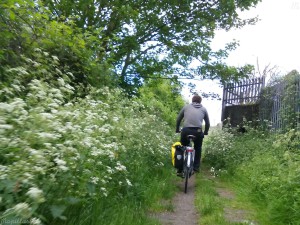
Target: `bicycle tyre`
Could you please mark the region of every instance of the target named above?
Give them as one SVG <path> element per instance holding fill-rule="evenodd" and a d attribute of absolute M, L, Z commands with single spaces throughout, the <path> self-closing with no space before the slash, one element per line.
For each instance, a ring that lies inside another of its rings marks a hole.
<path fill-rule="evenodd" d="M 184 192 L 187 193 L 188 182 L 189 176 L 189 172 L 188 168 L 186 168 L 184 173 L 185 183 Z"/>

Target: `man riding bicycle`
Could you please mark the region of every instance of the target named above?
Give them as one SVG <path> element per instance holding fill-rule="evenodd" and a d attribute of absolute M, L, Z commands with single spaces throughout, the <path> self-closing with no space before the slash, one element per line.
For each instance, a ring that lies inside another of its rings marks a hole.
<path fill-rule="evenodd" d="M 194 172 L 199 172 L 201 156 L 202 146 L 204 135 L 207 135 L 210 127 L 210 123 L 208 113 L 205 107 L 203 107 L 201 103 L 202 99 L 199 95 L 194 95 L 192 98 L 192 103 L 184 106 L 179 113 L 177 118 L 176 125 L 176 133 L 180 133 L 179 127 L 182 120 L 184 120 L 183 125 L 181 132 L 181 144 L 186 147 L 189 143 L 188 135 L 195 135 L 194 142 L 195 155 L 193 169 L 194 167 Z M 202 123 L 204 119 L 205 123 L 205 128 L 203 133 L 202 127 Z M 177 172 L 179 175 L 183 172 L 179 170 Z"/>

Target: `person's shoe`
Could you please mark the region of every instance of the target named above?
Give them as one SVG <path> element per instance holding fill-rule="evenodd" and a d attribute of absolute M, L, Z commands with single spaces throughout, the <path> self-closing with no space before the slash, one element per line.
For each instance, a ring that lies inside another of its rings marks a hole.
<path fill-rule="evenodd" d="M 183 178 L 184 178 L 184 175 L 182 171 L 181 172 L 177 172 L 177 176 Z"/>
<path fill-rule="evenodd" d="M 200 169 L 199 168 L 195 168 L 193 169 L 194 173 L 199 173 L 200 171 Z"/>

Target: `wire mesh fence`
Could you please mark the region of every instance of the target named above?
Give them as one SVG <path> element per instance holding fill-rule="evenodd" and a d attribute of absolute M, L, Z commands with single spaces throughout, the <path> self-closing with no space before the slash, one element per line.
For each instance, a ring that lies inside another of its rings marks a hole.
<path fill-rule="evenodd" d="M 263 91 L 260 100 L 260 118 L 271 121 L 272 128 L 279 131 L 283 131 L 289 129 L 296 129 L 300 130 L 300 74 L 290 74 L 287 77 L 276 84 L 272 86 L 266 87 Z"/>

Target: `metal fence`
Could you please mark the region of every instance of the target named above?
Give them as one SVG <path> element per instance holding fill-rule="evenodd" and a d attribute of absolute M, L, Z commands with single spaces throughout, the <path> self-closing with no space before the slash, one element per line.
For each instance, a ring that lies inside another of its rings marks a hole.
<path fill-rule="evenodd" d="M 263 121 L 271 121 L 272 127 L 276 130 L 282 130 L 294 128 L 300 130 L 300 77 L 298 73 L 290 75 L 287 75 L 286 78 L 276 84 L 265 87 L 265 78 L 263 77 L 246 80 L 240 82 L 225 84 L 223 89 L 222 112 L 222 121 L 228 117 L 235 118 L 240 118 L 234 124 L 242 123 L 241 119 L 244 115 L 248 115 L 247 119 Z M 251 116 L 244 110 L 253 111 L 253 106 L 257 106 L 259 113 L 252 113 Z M 231 112 L 229 116 L 227 112 Z M 233 111 L 233 106 L 235 106 Z"/>
<path fill-rule="evenodd" d="M 258 77 L 260 78 L 255 78 L 241 81 L 236 83 L 231 83 L 225 84 L 223 90 L 222 111 L 222 122 L 225 118 L 225 108 L 229 106 L 238 105 L 254 104 L 257 103 L 260 97 L 262 89 L 265 87 L 265 78 L 263 77 Z"/>
<path fill-rule="evenodd" d="M 272 122 L 272 126 L 275 130 L 296 129 L 300 129 L 300 76 L 293 76 L 289 79 L 285 79 L 278 83 L 272 86 L 265 88 L 262 94 L 260 104 L 260 117 L 263 119 L 268 120 Z"/>

